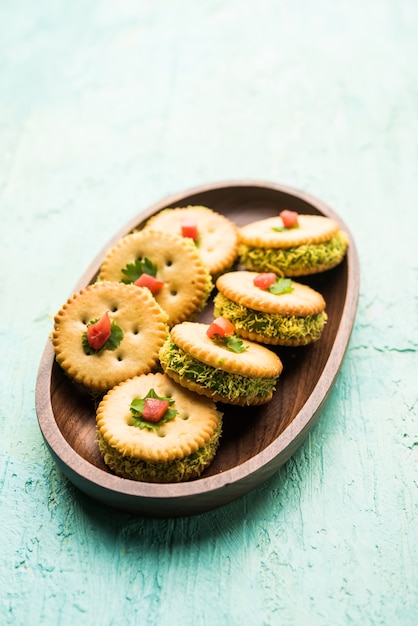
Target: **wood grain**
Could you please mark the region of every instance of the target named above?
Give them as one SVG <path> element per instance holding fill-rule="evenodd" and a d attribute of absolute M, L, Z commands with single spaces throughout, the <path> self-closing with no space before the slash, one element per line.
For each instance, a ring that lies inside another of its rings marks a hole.
<path fill-rule="evenodd" d="M 342 362 L 354 322 L 359 288 L 359 267 L 355 243 L 350 234 L 351 243 L 346 259 L 334 269 L 315 276 L 299 279 L 323 294 L 327 304 L 328 321 L 320 341 L 302 348 L 275 348 L 283 362 L 284 369 L 272 401 L 265 406 L 244 408 L 219 405 L 224 414 L 224 431 L 220 447 L 214 462 L 198 480 L 172 485 L 140 483 L 113 476 L 102 461 L 95 440 L 95 405 L 88 393 L 68 379 L 55 361 L 52 346 L 48 340 L 39 368 L 36 393 L 36 402 L 39 424 L 46 442 L 59 467 L 77 487 L 92 497 L 112 507 L 142 515 L 171 516 L 199 513 L 225 504 L 241 496 L 271 476 L 297 449 L 317 420 L 318 414 L 332 387 Z M 206 205 L 230 218 L 239 225 L 276 214 L 285 207 L 302 213 L 319 214 L 334 218 L 347 233 L 347 228 L 335 212 L 315 198 L 286 187 L 251 181 L 233 182 L 207 185 L 171 196 L 152 206 L 122 228 L 102 250 L 74 288 L 74 292 L 94 280 L 104 254 L 120 237 L 136 228 L 140 228 L 151 215 L 166 207 L 193 204 Z M 213 316 L 211 302 L 198 318 L 208 322 Z"/>

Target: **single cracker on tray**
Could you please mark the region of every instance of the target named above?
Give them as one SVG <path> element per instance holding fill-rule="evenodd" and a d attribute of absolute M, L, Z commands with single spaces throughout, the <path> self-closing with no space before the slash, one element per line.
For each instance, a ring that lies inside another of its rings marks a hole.
<path fill-rule="evenodd" d="M 184 207 L 176 207 L 164 209 L 150 218 L 144 227 L 178 234 L 187 233 L 187 225 L 194 224 L 196 237 L 195 244 L 210 273 L 215 277 L 232 266 L 237 257 L 238 243 L 238 233 L 237 226 L 225 216 L 205 206 L 191 205 Z"/>
<path fill-rule="evenodd" d="M 98 281 L 131 281 L 140 276 L 135 271 L 144 262 L 150 262 L 155 269 L 156 276 L 163 284 L 159 291 L 154 296 L 158 303 L 168 315 L 168 322 L 170 326 L 188 319 L 193 319 L 204 307 L 213 288 L 213 284 L 210 273 L 190 239 L 184 238 L 179 235 L 157 231 L 150 229 L 146 229 L 126 235 L 112 248 L 108 251 L 102 263 L 98 276 Z"/>
<path fill-rule="evenodd" d="M 130 285 L 105 281 L 93 284 L 72 295 L 55 315 L 52 341 L 57 361 L 70 378 L 96 393 L 105 392 L 115 385 L 129 377 L 152 371 L 158 364 L 158 353 L 168 333 L 167 317 L 148 290 Z M 110 341 L 98 350 L 91 349 L 86 341 L 88 327 L 107 314 L 110 319 L 117 336 L 117 341 Z"/>

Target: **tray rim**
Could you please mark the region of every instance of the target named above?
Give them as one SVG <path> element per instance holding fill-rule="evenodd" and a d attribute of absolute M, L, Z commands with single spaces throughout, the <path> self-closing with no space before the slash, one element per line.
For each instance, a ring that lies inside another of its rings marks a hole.
<path fill-rule="evenodd" d="M 303 441 L 318 419 L 321 408 L 326 401 L 341 367 L 354 324 L 359 292 L 359 262 L 354 240 L 347 226 L 337 213 L 322 201 L 310 194 L 288 186 L 259 180 L 247 179 L 223 181 L 196 186 L 167 195 L 138 213 L 122 227 L 100 250 L 74 286 L 73 293 L 90 283 L 96 274 L 106 251 L 117 239 L 131 231 L 155 212 L 167 206 L 173 206 L 187 196 L 225 189 L 251 187 L 287 194 L 306 202 L 325 215 L 334 219 L 350 234 L 350 244 L 347 254 L 348 267 L 346 296 L 337 333 L 323 370 L 311 394 L 287 428 L 263 450 L 243 463 L 218 474 L 183 483 L 167 484 L 137 482 L 108 473 L 90 463 L 78 454 L 62 434 L 55 419 L 51 399 L 51 375 L 54 358 L 54 352 L 50 338 L 46 343 L 39 366 L 36 383 L 36 409 L 41 432 L 50 452 L 62 471 L 82 491 L 106 504 L 106 494 L 115 494 L 118 508 L 125 508 L 118 495 L 136 501 L 127 506 L 141 513 L 155 513 L 152 503 L 173 501 L 173 512 L 183 502 L 200 496 L 204 502 L 196 504 L 196 511 L 185 511 L 188 514 L 217 507 L 239 497 L 257 486 L 272 475 L 278 468 L 290 458 Z M 232 484 L 236 486 L 236 495 L 232 498 L 223 494 L 219 499 L 219 504 L 207 506 L 206 499 L 229 488 Z M 327 392 L 323 394 L 321 383 L 328 379 Z M 344 321 L 344 333 L 340 331 Z"/>

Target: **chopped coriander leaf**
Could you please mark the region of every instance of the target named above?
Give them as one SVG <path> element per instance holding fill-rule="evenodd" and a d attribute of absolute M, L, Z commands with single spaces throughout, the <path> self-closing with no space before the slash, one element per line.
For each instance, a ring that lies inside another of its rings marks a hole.
<path fill-rule="evenodd" d="M 282 232 L 299 228 L 299 224 L 297 222 L 295 225 L 287 227 L 286 226 L 278 227 L 272 227 L 272 230 L 275 232 Z"/>
<path fill-rule="evenodd" d="M 244 345 L 242 341 L 238 336 L 234 334 L 225 338 L 225 343 L 227 348 L 232 351 L 236 353 L 240 353 L 245 352 L 248 348 L 248 347 Z"/>
<path fill-rule="evenodd" d="M 290 293 L 294 290 L 291 279 L 287 278 L 277 277 L 274 283 L 268 287 L 268 291 L 275 295 L 278 295 L 286 293 Z"/>
<path fill-rule="evenodd" d="M 143 259 L 136 259 L 135 262 L 127 264 L 125 268 L 121 270 L 126 277 L 121 282 L 128 284 L 133 283 L 143 274 L 147 274 L 156 277 L 158 268 L 149 258 L 145 258 Z"/>
<path fill-rule="evenodd" d="M 221 336 L 216 334 L 211 337 L 212 340 L 221 345 L 222 345 L 231 351 L 237 353 L 241 353 L 247 350 L 249 346 L 245 346 L 239 336 L 235 334 Z"/>

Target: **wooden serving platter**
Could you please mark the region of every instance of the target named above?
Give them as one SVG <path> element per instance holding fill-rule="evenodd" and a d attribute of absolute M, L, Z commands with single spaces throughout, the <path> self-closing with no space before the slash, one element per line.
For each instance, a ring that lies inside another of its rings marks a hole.
<path fill-rule="evenodd" d="M 142 226 L 150 216 L 167 207 L 194 205 L 204 205 L 227 216 L 240 226 L 255 220 L 276 215 L 285 208 L 303 213 L 323 215 L 334 219 L 350 236 L 350 244 L 347 256 L 339 266 L 316 276 L 295 279 L 311 286 L 323 295 L 327 304 L 328 322 L 319 341 L 309 346 L 276 349 L 285 366 L 271 403 L 260 407 L 237 407 L 218 405 L 224 413 L 224 431 L 215 461 L 198 480 L 177 484 L 153 484 L 123 479 L 112 474 L 101 460 L 95 437 L 95 406 L 89 395 L 69 380 L 55 361 L 52 343 L 48 340 L 39 367 L 36 390 L 36 408 L 41 431 L 52 456 L 63 473 L 76 487 L 94 499 L 113 508 L 143 516 L 170 517 L 198 514 L 226 504 L 250 491 L 267 479 L 296 451 L 316 422 L 337 376 L 346 351 L 355 318 L 359 288 L 359 263 L 354 241 L 347 227 L 336 213 L 319 200 L 305 193 L 279 185 L 255 181 L 234 181 L 206 185 L 169 196 L 142 212 L 117 233 L 94 260 L 73 290 L 77 291 L 94 281 L 106 251 L 124 235 Z M 200 321 L 212 321 L 213 310 L 210 303 L 199 317 Z"/>

